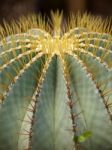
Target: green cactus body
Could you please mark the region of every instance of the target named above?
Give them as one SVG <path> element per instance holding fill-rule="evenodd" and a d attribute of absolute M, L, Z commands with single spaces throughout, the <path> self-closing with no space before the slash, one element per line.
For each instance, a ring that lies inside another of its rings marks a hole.
<path fill-rule="evenodd" d="M 111 32 L 106 28 L 106 24 L 93 17 L 85 15 L 81 18 L 79 14 L 74 20 L 71 16 L 71 23 L 70 21 L 67 28 L 63 33 L 60 29 L 62 15 L 53 15 L 54 28 L 53 32 L 49 29 L 50 34 L 46 31 L 49 27 L 46 29 L 45 24 L 40 18 L 36 23 L 35 17 L 27 20 L 25 18 L 16 25 L 14 21 L 10 28 L 7 24 L 5 30 L 1 29 L 0 56 L 0 136 L 0 150 L 100 150 L 98 149 L 107 150 L 112 150 L 112 73 L 112 39 Z M 22 32 L 18 29 L 22 27 Z M 9 36 L 2 37 L 4 34 Z M 70 28 L 73 28 L 67 32 Z"/>

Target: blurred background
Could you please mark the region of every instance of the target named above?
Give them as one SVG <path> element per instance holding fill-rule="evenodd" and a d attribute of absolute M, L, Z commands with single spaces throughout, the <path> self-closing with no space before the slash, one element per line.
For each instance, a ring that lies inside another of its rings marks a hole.
<path fill-rule="evenodd" d="M 91 13 L 95 15 L 99 15 L 102 17 L 112 16 L 112 0 L 0 0 L 0 23 L 1 25 L 4 19 L 8 21 L 10 21 L 12 18 L 17 19 L 21 16 L 23 15 L 27 16 L 29 14 L 34 13 L 38 14 L 40 11 L 40 13 L 49 15 L 49 14 L 51 10 L 55 10 L 60 9 L 58 10 L 63 10 L 63 11 L 66 17 L 71 11 L 74 13 L 75 13 L 80 10 L 82 13 L 86 11 Z"/>

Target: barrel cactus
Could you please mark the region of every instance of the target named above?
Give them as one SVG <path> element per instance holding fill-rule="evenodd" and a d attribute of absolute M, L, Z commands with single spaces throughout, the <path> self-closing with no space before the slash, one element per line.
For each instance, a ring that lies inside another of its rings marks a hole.
<path fill-rule="evenodd" d="M 12 21 L 11 25 L 4 23 L 4 28 L 0 27 L 0 109 L 0 150 L 100 150 L 112 150 L 112 80 L 112 38 L 110 25 L 105 22 L 100 18 L 96 18 L 86 14 L 82 16 L 78 14 L 75 17 L 71 16 L 65 28 L 65 22 L 62 24 L 62 15 L 57 13 L 52 16 L 52 23 L 48 24 L 42 21 L 41 17 L 31 16 L 25 19 L 24 17 L 17 22 Z"/>

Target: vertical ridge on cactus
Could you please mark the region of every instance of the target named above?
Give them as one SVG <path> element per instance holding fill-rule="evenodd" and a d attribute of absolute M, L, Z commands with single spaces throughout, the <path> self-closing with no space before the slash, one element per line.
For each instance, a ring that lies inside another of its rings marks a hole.
<path fill-rule="evenodd" d="M 63 22 L 62 14 L 56 13 L 51 13 L 52 18 L 52 22 L 48 23 L 45 23 L 40 16 L 33 15 L 26 18 L 22 17 L 18 22 L 12 21 L 11 26 L 4 22 L 4 28 L 0 26 L 0 150 L 56 150 L 111 150 L 112 148 L 112 70 L 112 31 L 111 27 L 107 21 L 104 22 L 101 18 L 94 17 L 90 15 L 85 14 L 82 16 L 79 14 L 75 16 L 71 16 L 67 23 Z"/>

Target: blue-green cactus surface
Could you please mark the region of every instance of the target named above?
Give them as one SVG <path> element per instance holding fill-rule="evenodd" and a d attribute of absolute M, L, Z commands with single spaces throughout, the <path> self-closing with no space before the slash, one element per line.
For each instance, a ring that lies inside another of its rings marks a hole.
<path fill-rule="evenodd" d="M 5 30 L 1 29 L 0 54 L 0 134 L 0 150 L 100 150 L 112 150 L 112 40 L 111 32 L 100 26 L 102 20 L 93 18 L 90 16 L 84 15 L 83 17 L 77 16 L 73 22 L 73 19 L 67 29 L 72 28 L 70 31 L 62 33 L 60 29 L 61 23 L 61 17 L 55 14 L 53 17 L 54 26 L 54 30 L 49 33 L 45 30 L 44 24 L 40 18 L 40 23 L 36 24 L 35 16 L 33 22 L 29 19 L 28 21 L 24 19 L 17 24 L 10 27 L 7 24 Z M 2 36 L 7 28 L 8 36 L 4 37 Z M 22 25 L 24 29 L 26 29 L 24 33 L 19 30 Z M 15 27 L 17 31 L 15 32 Z"/>

